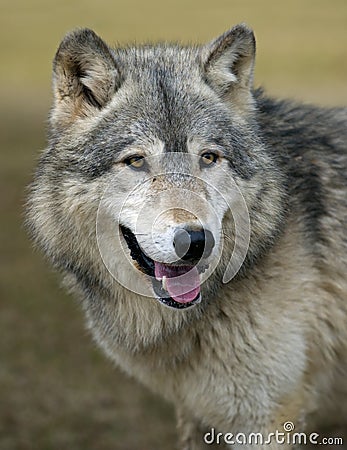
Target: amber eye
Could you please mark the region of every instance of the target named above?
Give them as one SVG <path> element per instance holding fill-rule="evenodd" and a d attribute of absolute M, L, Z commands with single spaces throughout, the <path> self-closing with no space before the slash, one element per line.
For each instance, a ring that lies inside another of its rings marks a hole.
<path fill-rule="evenodd" d="M 210 166 L 215 163 L 216 163 L 218 159 L 218 155 L 216 153 L 210 152 L 206 152 L 201 155 L 201 162 L 203 166 Z"/>
<path fill-rule="evenodd" d="M 124 163 L 134 169 L 140 169 L 144 168 L 145 164 L 145 158 L 142 156 L 138 155 L 134 155 L 134 156 L 129 157 L 124 160 Z"/>

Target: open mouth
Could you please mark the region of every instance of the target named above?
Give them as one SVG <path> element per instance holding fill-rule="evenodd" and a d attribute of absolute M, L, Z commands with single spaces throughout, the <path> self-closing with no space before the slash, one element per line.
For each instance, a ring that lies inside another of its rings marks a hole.
<path fill-rule="evenodd" d="M 134 234 L 131 230 L 121 224 L 120 229 L 129 249 L 132 259 L 136 262 L 138 267 L 142 272 L 151 277 L 153 289 L 159 301 L 165 305 L 177 309 L 186 309 L 195 305 L 201 301 L 200 284 L 200 273 L 206 270 L 207 266 L 179 265 L 167 264 L 152 260 L 150 257 L 143 252 Z"/>

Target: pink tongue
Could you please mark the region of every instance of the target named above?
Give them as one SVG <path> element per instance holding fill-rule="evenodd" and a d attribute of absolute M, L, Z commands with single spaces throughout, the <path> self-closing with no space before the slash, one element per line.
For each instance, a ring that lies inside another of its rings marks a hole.
<path fill-rule="evenodd" d="M 186 303 L 190 302 L 196 298 L 200 291 L 200 279 L 198 271 L 195 266 L 172 266 L 161 263 L 155 261 L 155 277 L 158 279 L 162 279 L 164 275 L 166 278 L 166 289 L 170 296 L 176 301 L 180 303 Z"/>

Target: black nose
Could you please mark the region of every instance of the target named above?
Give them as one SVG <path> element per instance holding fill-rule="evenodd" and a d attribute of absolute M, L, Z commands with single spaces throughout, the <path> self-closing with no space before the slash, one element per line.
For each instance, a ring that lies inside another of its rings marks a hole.
<path fill-rule="evenodd" d="M 176 255 L 181 259 L 185 261 L 196 262 L 202 258 L 206 258 L 210 255 L 215 244 L 214 238 L 212 233 L 208 230 L 202 229 L 198 230 L 182 229 L 178 229 L 175 233 L 173 243 L 175 250 Z"/>

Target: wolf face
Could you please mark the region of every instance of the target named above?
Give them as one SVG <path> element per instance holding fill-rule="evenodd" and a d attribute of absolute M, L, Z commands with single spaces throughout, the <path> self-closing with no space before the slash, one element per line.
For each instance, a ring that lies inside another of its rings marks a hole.
<path fill-rule="evenodd" d="M 223 160 L 217 162 L 217 153 L 212 154 L 211 149 L 202 156 L 192 153 L 165 153 L 157 150 L 153 156 L 148 156 L 137 159 L 133 156 L 136 166 L 141 162 L 139 167 L 122 167 L 115 171 L 105 192 L 98 211 L 97 232 L 99 247 L 104 262 L 113 276 L 129 288 L 143 295 L 154 295 L 145 291 L 146 285 L 134 270 L 134 263 L 138 269 L 151 278 L 151 287 L 157 297 L 166 305 L 182 309 L 191 306 L 200 301 L 201 297 L 200 286 L 214 270 L 221 256 L 223 219 L 230 206 L 228 200 L 235 207 L 241 195 L 235 184 L 227 183 L 228 196 L 217 189 L 213 184 L 216 178 L 226 181 L 228 174 L 227 168 L 223 168 Z M 131 255 L 121 268 L 113 263 L 122 248 L 124 256 Z M 119 194 L 119 183 L 124 185 L 124 195 Z M 141 280 L 141 285 L 136 289 L 136 279 Z M 246 206 L 242 212 L 248 217 Z"/>
<path fill-rule="evenodd" d="M 241 24 L 203 48 L 165 45 L 112 50 L 90 30 L 76 31 L 65 38 L 59 48 L 54 61 L 54 83 L 55 100 L 51 115 L 50 147 L 43 156 L 34 186 L 29 215 L 35 237 L 58 266 L 77 274 L 82 260 L 94 280 L 98 279 L 104 264 L 112 276 L 128 288 L 142 295 L 155 297 L 169 307 L 185 309 L 201 301 L 201 284 L 207 280 L 206 293 L 223 278 L 228 281 L 234 276 L 244 261 L 246 265 L 252 262 L 276 233 L 282 216 L 284 189 L 273 158 L 267 154 L 255 120 L 252 82 L 255 48 L 253 33 Z M 49 181 L 50 188 L 42 190 L 38 181 L 43 177 Z M 225 216 L 232 217 L 225 228 Z M 42 207 L 47 200 L 51 208 Z M 251 233 L 248 225 L 254 222 Z"/>

